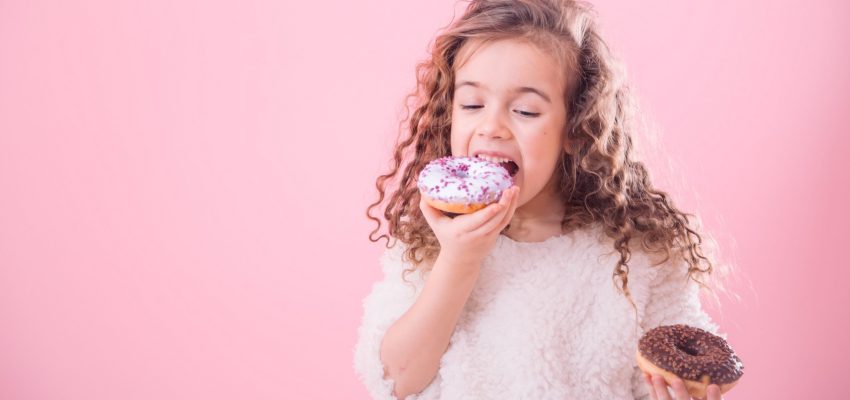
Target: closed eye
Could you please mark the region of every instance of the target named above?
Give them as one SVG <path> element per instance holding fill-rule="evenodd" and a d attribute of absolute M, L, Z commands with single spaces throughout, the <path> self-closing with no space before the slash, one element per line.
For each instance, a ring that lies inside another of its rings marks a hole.
<path fill-rule="evenodd" d="M 519 113 L 521 115 L 528 117 L 536 117 L 540 115 L 540 113 L 536 113 L 528 112 L 520 110 L 513 110 Z M 467 110 L 472 109 L 476 109 L 481 108 L 484 106 L 476 105 L 461 105 L 461 109 Z"/>

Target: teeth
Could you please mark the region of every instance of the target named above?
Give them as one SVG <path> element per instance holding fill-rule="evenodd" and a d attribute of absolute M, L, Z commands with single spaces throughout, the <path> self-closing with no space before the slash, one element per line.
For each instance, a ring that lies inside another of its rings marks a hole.
<path fill-rule="evenodd" d="M 486 155 L 480 154 L 476 156 L 478 158 L 497 163 L 502 163 L 506 162 L 511 161 L 510 159 L 506 158 L 497 157 L 493 157 Z"/>

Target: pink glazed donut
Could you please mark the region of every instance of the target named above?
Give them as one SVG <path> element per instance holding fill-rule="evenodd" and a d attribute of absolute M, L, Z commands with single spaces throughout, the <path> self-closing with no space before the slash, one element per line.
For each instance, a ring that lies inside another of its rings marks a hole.
<path fill-rule="evenodd" d="M 426 202 L 435 208 L 451 213 L 462 214 L 471 213 L 499 200 L 503 191 L 511 187 L 515 181 L 506 168 L 497 163 L 473 157 L 463 156 L 448 156 L 431 161 L 420 173 L 418 179 L 418 187 Z"/>

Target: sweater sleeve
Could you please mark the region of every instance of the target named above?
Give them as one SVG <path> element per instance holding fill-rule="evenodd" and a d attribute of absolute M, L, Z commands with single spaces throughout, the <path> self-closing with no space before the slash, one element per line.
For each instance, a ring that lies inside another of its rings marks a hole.
<path fill-rule="evenodd" d="M 412 267 L 410 263 L 401 258 L 406 245 L 397 240 L 394 245 L 383 253 L 380 259 L 384 276 L 382 280 L 374 284 L 371 291 L 363 300 L 363 311 L 361 323 L 358 330 L 358 338 L 354 350 L 354 369 L 359 379 L 365 386 L 372 398 L 376 400 L 396 400 L 393 394 L 394 382 L 391 378 L 384 378 L 385 371 L 380 356 L 380 349 L 383 337 L 390 326 L 410 308 L 421 291 L 423 285 L 418 272 L 408 274 L 406 283 L 402 278 L 402 272 Z M 437 398 L 440 380 L 439 375 L 421 393 L 408 395 L 404 400 L 421 400 Z"/>
<path fill-rule="evenodd" d="M 673 262 L 669 260 L 663 264 L 651 268 L 649 275 L 649 293 L 644 315 L 641 326 L 644 332 L 657 326 L 677 324 L 684 324 L 705 330 L 726 339 L 728 335 L 719 332 L 718 326 L 712 321 L 710 316 L 703 310 L 700 299 L 699 284 L 687 276 L 688 264 L 683 260 L 670 257 Z M 650 398 L 643 376 L 643 372 L 635 365 L 632 380 L 634 398 L 642 400 Z"/>

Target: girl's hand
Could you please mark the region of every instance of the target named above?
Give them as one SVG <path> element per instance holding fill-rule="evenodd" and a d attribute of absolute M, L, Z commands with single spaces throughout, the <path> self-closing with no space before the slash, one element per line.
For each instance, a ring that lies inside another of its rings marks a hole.
<path fill-rule="evenodd" d="M 420 208 L 426 220 L 434 232 L 441 246 L 440 257 L 448 258 L 454 263 L 461 263 L 467 265 L 473 265 L 477 268 L 490 252 L 495 245 L 496 240 L 501 231 L 510 221 L 517 206 L 519 187 L 513 186 L 502 193 L 500 200 L 472 213 L 459 215 L 453 218 L 448 217 L 439 210 L 429 205 L 422 196 L 420 203 Z"/>
<path fill-rule="evenodd" d="M 671 399 L 668 390 L 668 385 L 662 376 L 657 374 L 650 374 L 643 372 L 644 379 L 648 386 L 650 395 L 652 400 L 691 400 L 692 398 L 689 394 L 682 379 L 674 377 L 671 385 L 675 397 Z M 722 400 L 720 389 L 718 385 L 711 384 L 707 387 L 705 400 Z"/>

